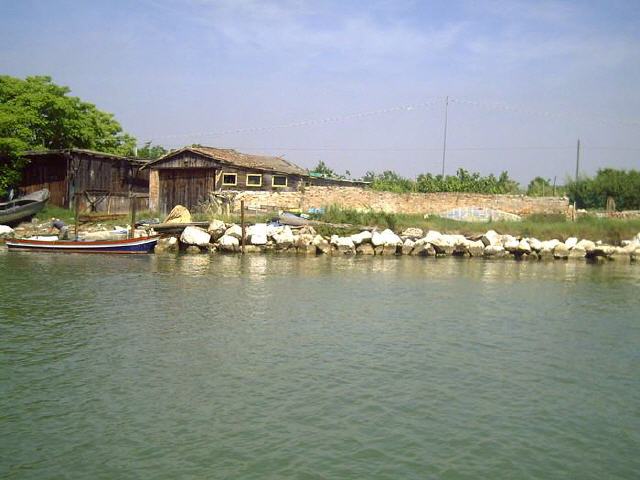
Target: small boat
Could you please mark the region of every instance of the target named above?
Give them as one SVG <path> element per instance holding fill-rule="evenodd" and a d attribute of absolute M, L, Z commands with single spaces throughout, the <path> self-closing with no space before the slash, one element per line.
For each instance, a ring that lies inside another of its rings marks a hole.
<path fill-rule="evenodd" d="M 160 236 L 152 236 L 131 239 L 115 240 L 80 241 L 70 240 L 56 240 L 52 241 L 48 240 L 32 239 L 10 239 L 6 240 L 6 246 L 10 249 L 41 251 L 47 251 L 69 253 L 100 253 L 123 254 L 141 254 L 150 253 L 154 248 Z"/>
<path fill-rule="evenodd" d="M 7 202 L 0 203 L 0 224 L 15 224 L 28 219 L 40 211 L 44 206 L 49 198 L 49 193 L 48 189 L 43 189 L 32 193 Z"/>

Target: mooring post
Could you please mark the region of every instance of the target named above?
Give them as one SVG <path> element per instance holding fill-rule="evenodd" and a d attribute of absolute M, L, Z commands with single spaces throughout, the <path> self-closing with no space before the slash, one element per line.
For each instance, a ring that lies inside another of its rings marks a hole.
<path fill-rule="evenodd" d="M 241 251 L 243 255 L 245 252 L 245 218 L 244 211 L 245 209 L 244 200 L 240 200 L 241 214 Z"/>
<path fill-rule="evenodd" d="M 76 192 L 74 195 L 74 223 L 75 239 L 77 242 L 79 235 L 79 205 L 80 197 Z"/>
<path fill-rule="evenodd" d="M 130 197 L 130 206 L 131 222 L 131 226 L 129 238 L 134 238 L 135 231 L 136 213 L 137 205 L 136 198 L 133 194 Z"/>

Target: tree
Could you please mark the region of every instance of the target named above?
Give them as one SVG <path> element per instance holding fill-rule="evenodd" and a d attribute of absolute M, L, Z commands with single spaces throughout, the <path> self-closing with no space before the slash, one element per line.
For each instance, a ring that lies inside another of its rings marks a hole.
<path fill-rule="evenodd" d="M 152 141 L 147 141 L 149 142 L 145 142 L 144 146 L 138 149 L 137 154 L 139 157 L 151 159 L 156 159 L 166 154 L 167 150 L 163 147 L 159 145 L 152 145 Z"/>
<path fill-rule="evenodd" d="M 20 172 L 26 162 L 21 156 L 27 150 L 61 149 L 68 148 L 84 148 L 122 155 L 132 155 L 135 147 L 135 138 L 123 132 L 122 128 L 112 114 L 101 111 L 93 104 L 81 101 L 78 97 L 69 96 L 70 88 L 53 84 L 51 77 L 45 76 L 34 76 L 23 79 L 2 75 L 0 79 L 0 179 L 0 194 L 20 180 Z"/>
<path fill-rule="evenodd" d="M 527 188 L 527 196 L 549 196 L 553 194 L 553 188 L 550 179 L 545 179 L 539 176 L 537 176 L 530 182 Z"/>
<path fill-rule="evenodd" d="M 334 178 L 339 176 L 334 172 L 334 170 L 327 166 L 324 162 L 325 161 L 319 161 L 318 163 L 311 172 L 311 173 L 315 173 L 320 175 L 324 177 L 327 177 Z"/>
<path fill-rule="evenodd" d="M 609 168 L 599 170 L 594 178 L 584 177 L 568 183 L 567 189 L 571 202 L 576 202 L 578 208 L 605 208 L 609 197 L 613 199 L 617 209 L 640 209 L 640 171 L 634 170 L 620 170 Z"/>

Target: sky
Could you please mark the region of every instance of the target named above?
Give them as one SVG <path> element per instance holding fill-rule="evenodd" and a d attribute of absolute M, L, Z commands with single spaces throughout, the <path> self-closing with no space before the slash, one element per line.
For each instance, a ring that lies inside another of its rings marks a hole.
<path fill-rule="evenodd" d="M 322 160 L 339 173 L 350 172 L 355 178 L 369 171 L 393 170 L 408 177 L 427 172 L 441 173 L 443 159 L 445 98 L 449 96 L 445 164 L 447 175 L 461 168 L 496 175 L 505 170 L 524 185 L 534 177 L 557 178 L 559 184 L 575 173 L 577 138 L 581 140 L 580 172 L 593 175 L 601 167 L 640 169 L 640 1 L 474 0 L 429 1 L 407 0 L 335 1 L 281 0 L 100 0 L 0 0 L 0 73 L 15 76 L 50 75 L 56 83 L 69 86 L 73 94 L 114 114 L 125 130 L 139 139 L 174 148 L 195 143 L 283 157 L 309 169 Z"/>

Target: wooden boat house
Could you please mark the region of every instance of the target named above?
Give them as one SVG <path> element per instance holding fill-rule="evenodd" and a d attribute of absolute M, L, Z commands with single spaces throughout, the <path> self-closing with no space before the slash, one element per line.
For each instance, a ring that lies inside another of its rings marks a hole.
<path fill-rule="evenodd" d="M 308 176 L 308 171 L 280 157 L 245 154 L 231 149 L 224 149 L 200 146 L 192 146 L 173 151 L 158 159 L 148 163 L 141 169 L 150 171 L 149 180 L 149 209 L 166 213 L 179 204 L 191 209 L 209 198 L 210 192 L 233 191 L 297 191 L 303 186 Z"/>
<path fill-rule="evenodd" d="M 27 194 L 45 188 L 50 192 L 49 204 L 71 209 L 78 194 L 81 210 L 111 213 L 125 213 L 129 211 L 131 196 L 135 196 L 138 210 L 148 209 L 149 172 L 140 169 L 148 160 L 134 157 L 127 157 L 81 149 L 66 149 L 28 152 L 23 156 L 30 161 L 23 171 L 22 178 L 19 188 Z"/>

